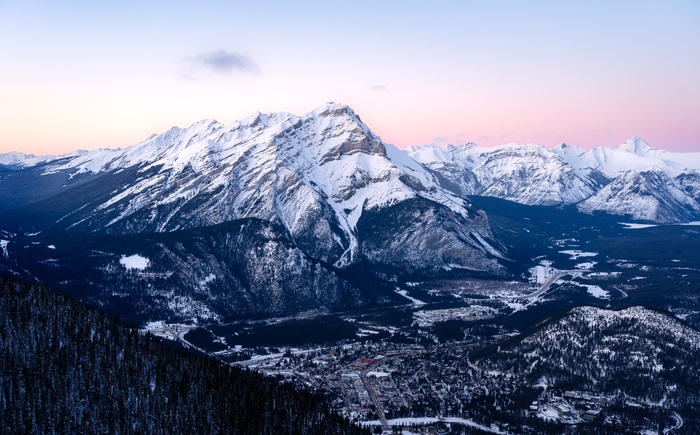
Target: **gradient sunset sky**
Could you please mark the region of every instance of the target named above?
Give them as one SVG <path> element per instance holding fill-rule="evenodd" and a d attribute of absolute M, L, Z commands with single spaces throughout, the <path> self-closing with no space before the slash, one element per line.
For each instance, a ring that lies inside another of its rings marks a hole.
<path fill-rule="evenodd" d="M 616 146 L 635 134 L 658 148 L 680 151 L 700 151 L 700 1 L 419 1 L 354 1 L 336 2 L 280 1 L 115 1 L 0 1 L 0 152 L 16 151 L 38 154 L 59 154 L 81 149 L 127 147 L 175 125 L 183 127 L 209 117 L 226 124 L 258 112 L 287 111 L 301 116 L 327 101 L 349 104 L 370 128 L 385 141 L 401 147 L 426 143 L 497 145 L 509 142 L 536 143 L 550 147 L 563 142 L 583 147 Z"/>

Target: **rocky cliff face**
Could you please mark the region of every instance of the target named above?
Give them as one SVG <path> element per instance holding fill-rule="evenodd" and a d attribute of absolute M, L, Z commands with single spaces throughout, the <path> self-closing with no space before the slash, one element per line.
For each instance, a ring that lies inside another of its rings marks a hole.
<path fill-rule="evenodd" d="M 197 306 L 197 316 L 223 317 L 239 313 L 285 313 L 371 303 L 362 285 L 343 274 L 344 269 L 362 267 L 385 269 L 396 275 L 421 274 L 435 276 L 457 270 L 494 274 L 504 273 L 497 260 L 506 254 L 490 230 L 487 217 L 467 200 L 442 187 L 434 174 L 393 146 L 381 142 L 349 107 L 330 103 L 300 117 L 288 114 L 258 114 L 228 126 L 207 119 L 184 129 L 174 128 L 125 150 L 100 150 L 58 159 L 13 172 L 12 177 L 0 180 L 8 193 L 21 182 L 37 186 L 49 176 L 61 181 L 61 187 L 52 186 L 31 197 L 13 191 L 13 206 L 0 207 L 0 226 L 16 235 L 11 248 L 33 243 L 27 237 L 40 237 L 51 245 L 51 235 L 70 234 L 77 239 L 93 240 L 97 235 L 104 237 L 103 260 L 94 264 L 95 280 L 102 282 L 104 298 L 123 278 L 146 295 L 170 295 L 164 301 L 154 296 L 153 302 L 175 315 L 185 315 L 187 306 Z M 113 245 L 119 239 L 138 246 L 137 252 L 149 252 L 150 265 L 137 273 L 110 264 L 108 260 L 121 251 Z M 6 266 L 27 271 L 44 281 L 47 271 L 27 257 L 27 262 Z M 234 237 L 226 223 L 258 221 L 258 231 L 237 229 Z M 164 292 L 151 277 L 163 278 L 173 290 Z M 153 248 L 134 242 L 135 238 L 159 240 Z M 206 230 L 206 237 L 194 241 L 190 232 Z M 73 259 L 57 258 L 57 263 L 75 264 Z"/>
<path fill-rule="evenodd" d="M 492 148 L 485 148 L 474 145 L 440 147 L 433 145 L 408 148 L 408 152 L 412 157 L 437 173 L 444 187 L 464 195 L 490 196 L 530 205 L 559 206 L 576 204 L 579 210 L 588 213 L 599 211 L 627 217 L 631 219 L 661 223 L 685 222 L 700 219 L 700 203 L 698 199 L 698 178 L 700 174 L 700 153 L 676 153 L 655 149 L 639 138 L 634 137 L 616 148 L 598 147 L 587 151 L 574 146 L 563 144 L 550 150 L 538 145 L 511 144 Z"/>
<path fill-rule="evenodd" d="M 628 171 L 617 177 L 611 182 L 593 195 L 577 205 L 578 209 L 584 212 L 591 213 L 597 211 L 603 211 L 614 214 L 631 216 L 635 219 L 659 223 L 685 222 L 695 220 L 700 214 L 700 204 L 686 191 L 679 187 L 675 180 L 660 171 L 652 171 L 639 173 L 632 171 Z"/>

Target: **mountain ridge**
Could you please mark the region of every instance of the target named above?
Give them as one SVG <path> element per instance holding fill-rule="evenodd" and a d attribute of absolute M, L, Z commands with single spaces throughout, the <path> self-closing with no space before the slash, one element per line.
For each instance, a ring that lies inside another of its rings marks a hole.
<path fill-rule="evenodd" d="M 406 149 L 409 155 L 432 170 L 439 173 L 449 182 L 448 186 L 464 195 L 492 196 L 528 205 L 563 206 L 576 205 L 579 210 L 586 213 L 601 212 L 628 217 L 634 220 L 658 223 L 677 223 L 700 219 L 700 197 L 696 191 L 700 174 L 700 153 L 678 153 L 653 148 L 640 137 L 633 137 L 615 148 L 599 147 L 587 150 L 564 143 L 550 149 L 534 144 L 508 144 L 491 148 L 481 147 L 472 143 L 461 146 L 442 147 L 435 145 L 416 146 Z M 631 177 L 665 179 L 646 194 L 640 195 L 636 184 L 623 181 Z M 657 211 L 648 213 L 652 196 L 651 206 Z M 617 184 L 616 195 L 609 193 Z"/>
<path fill-rule="evenodd" d="M 201 309 L 192 316 L 207 319 L 236 315 L 225 301 L 235 301 L 240 313 L 280 314 L 314 309 L 331 310 L 347 305 L 358 307 L 376 300 L 395 301 L 395 292 L 378 298 L 368 286 L 383 288 L 381 282 L 411 275 L 436 276 L 454 273 L 482 273 L 503 277 L 506 249 L 490 229 L 487 216 L 469 201 L 440 185 L 435 174 L 374 134 L 348 106 L 330 103 L 302 116 L 286 114 L 257 114 L 227 126 L 207 119 L 184 129 L 172 128 L 124 150 L 98 150 L 0 174 L 0 190 L 7 200 L 0 204 L 0 226 L 8 232 L 6 268 L 40 279 L 49 276 L 62 284 L 80 282 L 81 288 L 100 282 L 99 298 L 112 298 L 109 288 L 121 280 L 134 281 L 130 287 L 143 289 L 141 295 L 128 295 L 135 305 L 155 304 L 178 318 L 191 314 L 179 306 L 160 302 L 160 295 L 176 296 Z M 23 243 L 32 251 L 37 236 L 51 244 L 59 233 L 87 241 L 104 234 L 106 247 L 84 253 L 76 247 L 63 254 L 91 268 L 92 281 L 60 276 L 44 266 L 64 263 L 64 258 L 43 259 L 45 252 L 36 252 L 36 259 L 21 252 Z M 136 254 L 151 261 L 144 272 L 129 271 L 120 266 L 117 258 Z M 254 230 L 238 230 L 223 223 L 260 221 Z M 379 278 L 372 284 L 366 284 L 360 276 L 346 278 L 348 269 Z M 187 265 L 195 265 L 215 278 L 189 273 Z M 177 296 L 165 287 L 196 289 Z M 152 236 L 156 246 L 144 247 L 137 241 Z M 113 245 L 117 241 L 140 250 L 128 252 Z M 200 236 L 182 231 L 209 228 Z M 285 278 L 263 286 L 272 276 Z"/>
<path fill-rule="evenodd" d="M 625 216 L 634 220 L 658 223 L 679 223 L 700 218 L 700 153 L 678 153 L 655 148 L 636 135 L 616 147 L 597 147 L 587 150 L 563 143 L 550 149 L 540 145 L 511 143 L 492 147 L 482 147 L 475 144 L 437 146 L 433 145 L 414 146 L 402 150 L 385 143 L 366 126 L 349 106 L 328 102 L 303 116 L 297 116 L 284 112 L 265 114 L 259 112 L 228 125 L 207 118 L 186 128 L 175 127 L 127 148 L 76 152 L 59 156 L 34 156 L 14 152 L 0 155 L 0 166 L 10 171 L 41 166 L 47 167 L 41 174 L 68 173 L 68 180 L 136 166 L 142 171 L 157 168 L 160 174 L 170 173 L 169 185 L 174 185 L 183 171 L 203 172 L 234 158 L 243 158 L 230 150 L 254 138 L 274 142 L 277 155 L 268 158 L 268 164 L 291 166 L 293 171 L 304 171 L 358 153 L 383 157 L 409 171 L 417 171 L 414 161 L 431 170 L 440 187 L 461 198 L 471 195 L 492 196 L 525 204 L 553 206 L 575 205 L 585 213 L 603 212 Z M 356 244 L 352 233 L 360 214 L 356 203 L 346 217 L 342 211 L 349 196 L 343 200 L 328 202 L 329 207 L 339 206 L 332 211 L 352 247 L 345 246 L 348 258 L 353 255 Z M 657 185 L 651 196 L 640 197 L 625 179 L 631 177 L 630 170 L 641 180 L 644 173 L 657 174 L 655 178 L 667 178 L 666 182 Z M 348 192 L 332 192 L 322 183 L 331 173 L 322 171 L 314 176 L 303 176 L 301 182 L 308 186 L 313 183 L 320 187 L 310 189 L 318 195 L 331 197 Z M 321 155 L 312 155 L 305 151 L 291 157 L 288 151 L 295 147 L 302 150 L 312 137 L 322 137 L 328 146 Z M 352 129 L 341 145 L 323 135 L 342 126 L 335 122 L 341 120 Z M 290 136 L 311 120 L 324 120 L 330 121 L 318 131 L 311 130 L 311 136 Z M 163 201 L 172 203 L 178 198 L 197 195 L 203 187 L 187 190 L 173 190 L 174 195 Z M 372 164 L 366 161 L 351 162 L 364 175 L 355 181 L 356 186 L 366 185 L 367 166 Z M 421 190 L 429 181 L 404 177 L 403 181 Z M 206 184 L 206 191 L 227 183 L 220 177 L 212 177 Z M 101 206 L 107 208 L 127 193 L 115 191 L 115 196 Z M 627 198 L 616 202 L 610 192 L 616 185 L 616 198 Z M 438 202 L 454 202 L 442 195 Z M 259 152 L 259 148 L 250 148 L 247 153 Z M 648 212 L 650 205 L 659 212 Z M 124 212 L 133 212 L 134 205 Z"/>

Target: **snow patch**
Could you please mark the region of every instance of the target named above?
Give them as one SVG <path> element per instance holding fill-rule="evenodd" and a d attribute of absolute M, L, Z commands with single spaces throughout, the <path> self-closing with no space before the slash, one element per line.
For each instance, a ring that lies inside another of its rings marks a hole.
<path fill-rule="evenodd" d="M 610 299 L 610 297 L 609 292 L 596 285 L 593 285 L 583 284 L 578 283 L 576 284 L 586 288 L 588 293 L 592 296 L 601 299 Z"/>
<path fill-rule="evenodd" d="M 203 280 L 199 281 L 199 286 L 202 288 L 206 287 L 207 285 L 216 279 L 216 275 L 215 275 L 212 273 L 208 274 Z"/>
<path fill-rule="evenodd" d="M 408 296 L 408 292 L 405 290 L 401 290 L 397 289 L 396 292 L 397 293 L 404 297 L 408 299 L 412 302 L 414 306 L 420 306 L 425 305 L 425 302 L 421 301 L 410 296 Z"/>
<path fill-rule="evenodd" d="M 127 256 L 123 255 L 120 259 L 120 263 L 128 270 L 134 269 L 139 270 L 144 270 L 149 266 L 150 262 L 148 258 L 135 254 L 136 255 Z"/>
<path fill-rule="evenodd" d="M 520 302 L 511 301 L 507 300 L 502 301 L 506 306 L 512 310 L 513 310 L 513 313 L 521 311 L 525 309 L 526 305 Z"/>
<path fill-rule="evenodd" d="M 647 224 L 627 223 L 619 223 L 622 225 L 627 229 L 642 229 L 654 227 L 659 226 L 657 225 L 651 224 Z"/>
<path fill-rule="evenodd" d="M 4 257 L 7 258 L 9 258 L 9 253 L 7 249 L 9 242 L 8 240 L 0 239 L 0 248 L 2 249 Z"/>
<path fill-rule="evenodd" d="M 387 422 L 390 426 L 395 426 L 426 425 L 433 424 L 438 422 L 453 423 L 461 424 L 491 433 L 504 433 L 494 426 L 486 426 L 467 419 L 456 417 L 404 417 L 402 418 L 388 419 Z M 371 421 L 366 421 L 358 422 L 362 425 L 366 427 L 376 426 L 382 423 L 378 420 Z"/>
<path fill-rule="evenodd" d="M 585 252 L 578 250 L 563 250 L 558 252 L 570 256 L 570 260 L 577 260 L 580 258 L 589 257 L 593 257 L 598 255 L 598 253 L 590 252 Z"/>
<path fill-rule="evenodd" d="M 577 264 L 573 267 L 578 270 L 590 270 L 598 263 L 594 261 L 590 261 L 592 262 L 586 262 Z"/>
<path fill-rule="evenodd" d="M 366 373 L 366 376 L 371 377 L 378 377 L 376 378 L 383 377 L 390 377 L 390 373 L 379 371 L 371 371 Z"/>

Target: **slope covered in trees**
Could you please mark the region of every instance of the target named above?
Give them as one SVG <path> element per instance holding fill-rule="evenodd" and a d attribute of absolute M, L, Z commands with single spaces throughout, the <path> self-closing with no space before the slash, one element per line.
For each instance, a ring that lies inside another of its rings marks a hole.
<path fill-rule="evenodd" d="M 4 277 L 0 284 L 0 427 L 3 433 L 52 433 L 171 434 L 175 433 L 288 434 L 364 433 L 337 415 L 331 413 L 322 401 L 290 385 L 283 385 L 252 372 L 224 365 L 215 359 L 187 353 L 126 327 L 117 319 L 46 288 Z"/>

